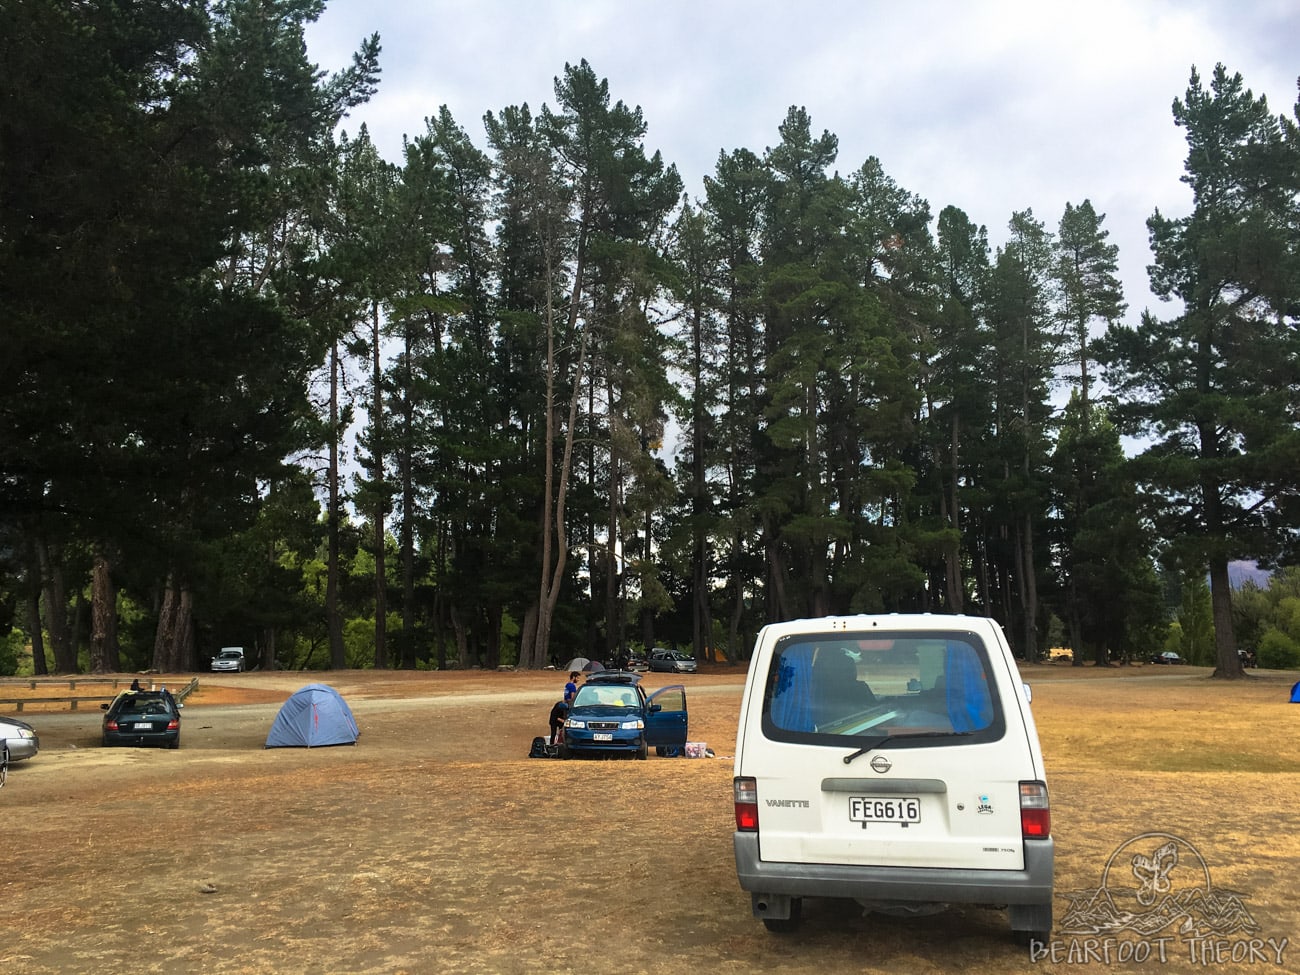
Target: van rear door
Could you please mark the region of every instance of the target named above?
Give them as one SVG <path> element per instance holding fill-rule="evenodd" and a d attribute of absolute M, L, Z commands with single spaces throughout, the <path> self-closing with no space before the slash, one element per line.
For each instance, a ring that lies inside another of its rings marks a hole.
<path fill-rule="evenodd" d="M 1020 782 L 1036 764 L 1019 715 L 1018 679 L 1013 681 L 995 637 L 964 631 L 865 632 L 801 633 L 775 641 L 765 679 L 752 681 L 751 693 L 763 698 L 747 702 L 746 717 L 750 724 L 738 762 L 739 774 L 756 780 L 760 854 L 763 861 L 862 865 L 1020 870 L 1025 867 L 1020 810 Z"/>

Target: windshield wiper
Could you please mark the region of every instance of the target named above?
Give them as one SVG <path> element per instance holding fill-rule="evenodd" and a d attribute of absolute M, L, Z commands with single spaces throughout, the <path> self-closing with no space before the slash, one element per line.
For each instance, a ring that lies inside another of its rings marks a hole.
<path fill-rule="evenodd" d="M 846 765 L 850 764 L 858 757 L 885 744 L 900 740 L 942 737 L 957 737 L 968 736 L 974 732 L 940 731 L 920 732 L 882 735 L 866 740 L 866 743 L 850 754 L 844 757 L 842 761 Z"/>

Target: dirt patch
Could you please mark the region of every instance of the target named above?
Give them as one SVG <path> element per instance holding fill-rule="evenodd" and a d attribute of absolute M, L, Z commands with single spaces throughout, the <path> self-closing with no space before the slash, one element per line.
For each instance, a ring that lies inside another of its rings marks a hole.
<path fill-rule="evenodd" d="M 1003 912 L 969 907 L 911 920 L 869 915 L 853 904 L 809 901 L 800 933 L 777 938 L 752 919 L 731 860 L 731 762 L 743 670 L 714 667 L 686 677 L 693 739 L 709 742 L 719 758 L 557 762 L 525 758 L 564 682 L 558 673 L 204 674 L 186 704 L 180 750 L 102 749 L 98 711 L 26 714 L 42 735 L 41 755 L 13 769 L 0 798 L 8 833 L 0 889 L 6 917 L 0 971 L 25 975 L 76 972 L 314 973 L 543 972 L 694 974 L 703 967 L 736 973 L 1126 971 L 1137 967 L 1034 963 L 1010 942 Z M 1106 857 L 1135 833 L 1158 828 L 1187 837 L 1206 854 L 1218 884 L 1240 891 L 1266 935 L 1300 935 L 1291 874 L 1300 852 L 1300 760 L 1294 745 L 1299 708 L 1286 705 L 1287 675 L 1224 686 L 1187 667 L 1177 674 L 1042 667 L 1029 669 L 1053 790 L 1058 892 L 1095 888 Z M 358 745 L 322 749 L 263 749 L 279 703 L 313 679 L 328 682 L 345 694 L 363 732 Z M 1205 971 L 1181 955 L 1152 971 Z M 1214 971 L 1263 971 L 1261 965 L 1223 961 Z M 651 689 L 679 680 L 652 673 L 644 680 Z"/>

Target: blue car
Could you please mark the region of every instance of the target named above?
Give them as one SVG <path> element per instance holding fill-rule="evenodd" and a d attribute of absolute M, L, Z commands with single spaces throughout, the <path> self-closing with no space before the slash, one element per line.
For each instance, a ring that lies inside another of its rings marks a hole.
<path fill-rule="evenodd" d="M 687 739 L 688 719 L 684 686 L 678 684 L 665 687 L 648 696 L 640 685 L 641 673 L 608 671 L 590 674 L 577 692 L 564 727 L 564 738 L 560 748 L 560 757 L 569 758 L 578 755 L 607 755 L 622 754 L 644 760 L 651 745 L 659 749 L 684 747 Z"/>

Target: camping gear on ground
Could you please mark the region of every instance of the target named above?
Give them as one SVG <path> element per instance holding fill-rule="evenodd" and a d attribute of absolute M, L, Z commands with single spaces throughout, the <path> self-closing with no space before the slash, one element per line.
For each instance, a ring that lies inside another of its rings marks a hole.
<path fill-rule="evenodd" d="M 294 692 L 280 709 L 267 737 L 265 747 L 313 747 L 356 743 L 359 731 L 351 710 L 338 691 L 326 684 L 309 684 Z"/>
<path fill-rule="evenodd" d="M 574 657 L 569 662 L 565 669 L 569 672 L 580 672 L 590 663 L 590 659 L 586 657 Z"/>
<path fill-rule="evenodd" d="M 1300 680 L 1292 687 L 1290 698 L 1290 703 L 1300 703 Z"/>
<path fill-rule="evenodd" d="M 589 660 L 581 669 L 585 672 L 600 672 L 606 669 L 600 661 L 596 660 Z"/>
<path fill-rule="evenodd" d="M 559 744 L 550 744 L 546 737 L 542 736 L 537 736 L 532 741 L 528 758 L 559 758 Z"/>

